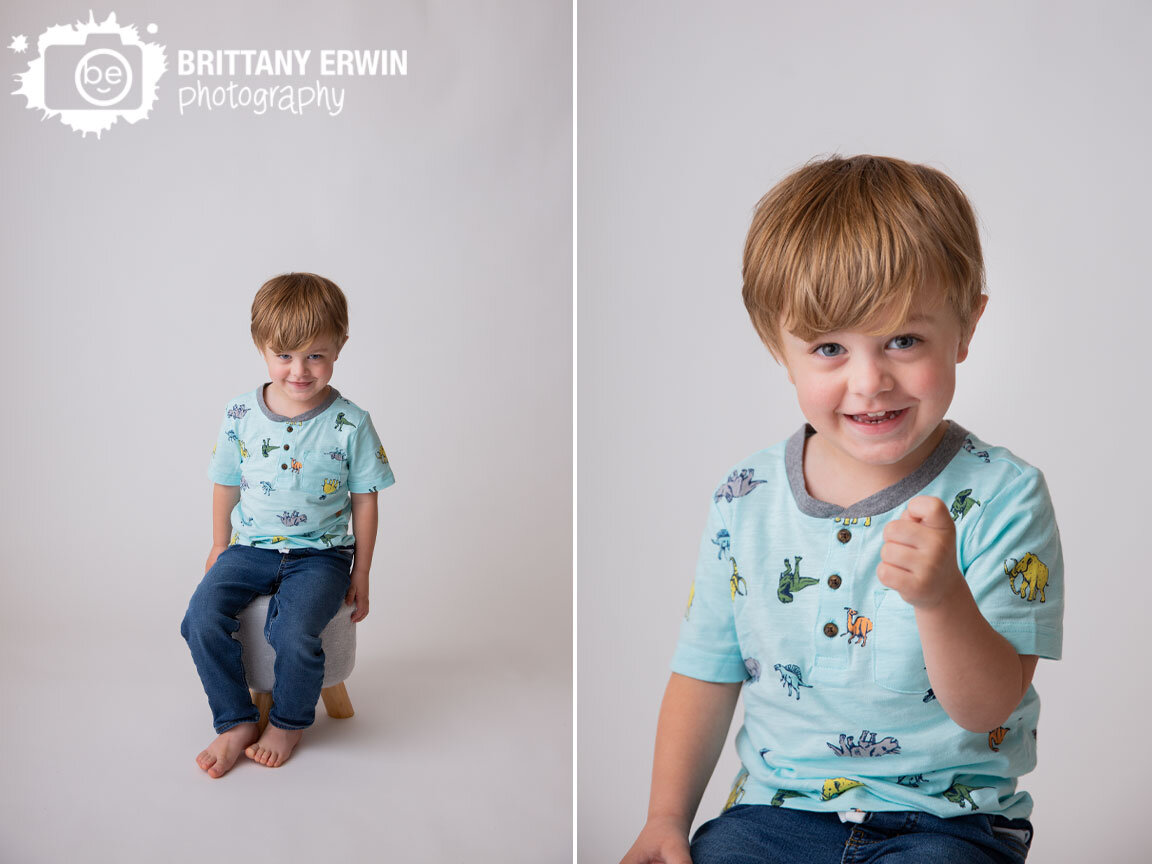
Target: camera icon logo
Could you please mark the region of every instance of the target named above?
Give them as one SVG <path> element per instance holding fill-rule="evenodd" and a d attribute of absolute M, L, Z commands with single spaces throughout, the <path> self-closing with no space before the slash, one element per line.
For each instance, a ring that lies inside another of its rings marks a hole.
<path fill-rule="evenodd" d="M 45 107 L 53 110 L 106 109 L 127 110 L 141 108 L 143 57 L 140 45 L 125 44 L 119 34 L 90 34 L 83 45 L 49 45 L 44 52 Z"/>
<path fill-rule="evenodd" d="M 156 42 L 142 41 L 135 25 L 119 25 L 113 12 L 98 23 L 91 12 L 88 21 L 50 27 L 37 38 L 40 56 L 30 61 L 26 72 L 17 75 L 21 86 L 13 93 L 28 99 L 28 108 L 43 111 L 45 117 L 58 116 L 63 123 L 85 135 L 93 131 L 97 138 L 119 121 L 134 124 L 148 117 L 157 100 L 157 82 L 167 69 L 164 46 Z M 157 24 L 148 24 L 147 30 L 150 35 L 158 31 Z"/>

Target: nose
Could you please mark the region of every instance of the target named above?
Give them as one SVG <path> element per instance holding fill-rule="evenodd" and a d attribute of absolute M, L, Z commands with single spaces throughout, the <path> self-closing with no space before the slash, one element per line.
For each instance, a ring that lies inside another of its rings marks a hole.
<path fill-rule="evenodd" d="M 290 366 L 290 373 L 293 379 L 297 380 L 301 378 L 306 377 L 307 367 L 306 359 L 301 357 L 293 357 Z"/>
<path fill-rule="evenodd" d="M 872 398 L 893 388 L 893 379 L 883 359 L 869 356 L 858 356 L 853 358 L 849 373 L 849 388 L 854 394 L 867 398 Z"/>

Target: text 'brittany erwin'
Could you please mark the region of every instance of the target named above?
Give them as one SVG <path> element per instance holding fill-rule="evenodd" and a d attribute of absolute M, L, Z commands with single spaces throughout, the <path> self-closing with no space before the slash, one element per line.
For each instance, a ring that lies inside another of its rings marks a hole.
<path fill-rule="evenodd" d="M 296 50 L 234 49 L 182 49 L 177 52 L 177 71 L 179 75 L 219 76 L 240 74 L 250 76 L 269 75 L 286 76 L 310 74 L 307 69 L 312 49 Z M 377 49 L 366 50 L 340 49 L 324 49 L 319 51 L 319 76 L 390 76 L 407 76 L 407 50 Z"/>

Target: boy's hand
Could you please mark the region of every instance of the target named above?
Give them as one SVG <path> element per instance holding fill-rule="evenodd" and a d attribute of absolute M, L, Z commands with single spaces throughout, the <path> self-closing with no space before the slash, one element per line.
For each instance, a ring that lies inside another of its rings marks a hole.
<path fill-rule="evenodd" d="M 620 864 L 692 864 L 687 835 L 681 826 L 674 821 L 656 820 L 650 819 L 631 848 L 622 859 Z"/>
<path fill-rule="evenodd" d="M 211 550 L 206 562 L 205 573 L 209 571 L 222 551 L 229 547 L 225 546 L 218 546 L 214 545 Z"/>
<path fill-rule="evenodd" d="M 910 500 L 906 509 L 899 519 L 889 522 L 884 529 L 884 543 L 881 550 L 881 562 L 877 568 L 877 575 L 881 583 L 899 593 L 904 601 L 917 608 L 933 608 L 948 600 L 956 591 L 965 588 L 966 584 L 957 564 L 955 542 L 955 527 L 947 506 L 937 497 L 919 496 Z"/>
<path fill-rule="evenodd" d="M 369 577 L 367 572 L 357 570 L 354 564 L 351 576 L 351 584 L 345 596 L 345 603 L 357 607 L 350 618 L 354 624 L 362 621 L 369 613 Z"/>

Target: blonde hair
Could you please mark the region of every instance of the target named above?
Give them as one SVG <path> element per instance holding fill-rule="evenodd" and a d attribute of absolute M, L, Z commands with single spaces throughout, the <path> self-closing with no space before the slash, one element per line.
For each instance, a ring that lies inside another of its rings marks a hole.
<path fill-rule="evenodd" d="M 299 350 L 312 344 L 318 339 L 328 338 L 333 341 L 338 352 L 348 338 L 347 300 L 341 289 L 329 279 L 312 273 L 289 273 L 274 277 L 263 284 L 253 300 L 251 311 L 251 334 L 256 347 L 262 352 L 269 346 L 277 353 Z"/>
<path fill-rule="evenodd" d="M 782 356 L 781 328 L 806 341 L 832 331 L 865 328 L 877 336 L 902 324 L 917 292 L 930 283 L 938 284 L 959 318 L 964 334 L 970 334 L 984 289 L 984 268 L 975 214 L 966 196 L 952 180 L 936 169 L 891 158 L 863 155 L 846 158 L 836 156 L 810 162 L 783 179 L 759 201 L 746 241 L 743 264 L 743 300 L 758 334 L 775 357 Z"/>

